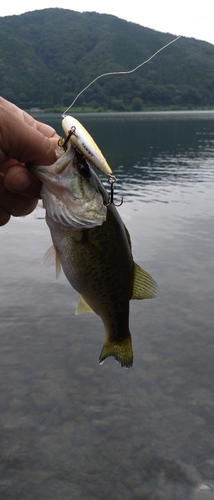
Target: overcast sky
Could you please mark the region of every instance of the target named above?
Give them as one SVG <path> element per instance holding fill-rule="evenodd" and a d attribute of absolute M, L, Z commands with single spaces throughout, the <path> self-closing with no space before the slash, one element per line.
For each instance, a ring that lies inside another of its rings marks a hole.
<path fill-rule="evenodd" d="M 214 4 L 213 0 L 203 0 L 203 2 L 198 2 L 195 0 L 180 0 L 176 2 L 172 0 L 152 0 L 148 1 L 132 0 L 129 2 L 120 3 L 114 0 L 78 0 L 78 2 L 74 2 L 66 0 L 30 0 L 30 3 L 25 0 L 20 0 L 17 2 L 9 2 L 1 1 L 0 10 L 0 17 L 11 15 L 18 15 L 25 12 L 30 11 L 53 7 L 59 7 L 74 10 L 81 12 L 86 11 L 95 11 L 101 13 L 113 14 L 123 19 L 134 22 L 147 27 L 164 32 L 168 32 L 177 35 L 181 34 L 189 37 L 191 36 L 198 39 L 207 41 L 214 44 Z"/>

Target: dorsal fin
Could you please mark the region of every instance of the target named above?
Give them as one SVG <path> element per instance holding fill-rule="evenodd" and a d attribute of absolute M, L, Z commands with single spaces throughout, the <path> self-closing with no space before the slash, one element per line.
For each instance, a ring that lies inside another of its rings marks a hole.
<path fill-rule="evenodd" d="M 59 251 L 52 245 L 45 253 L 42 263 L 45 264 L 43 265 L 55 263 L 56 269 L 56 279 L 58 278 L 61 272 L 61 263 Z"/>
<path fill-rule="evenodd" d="M 75 313 L 76 315 L 80 314 L 89 313 L 94 313 L 93 309 L 91 308 L 83 298 L 80 294 L 79 299 L 77 305 L 77 307 Z"/>
<path fill-rule="evenodd" d="M 142 269 L 139 265 L 134 262 L 134 274 L 133 287 L 131 299 L 146 299 L 153 298 L 156 296 L 158 289 L 158 285 L 148 273 Z"/>

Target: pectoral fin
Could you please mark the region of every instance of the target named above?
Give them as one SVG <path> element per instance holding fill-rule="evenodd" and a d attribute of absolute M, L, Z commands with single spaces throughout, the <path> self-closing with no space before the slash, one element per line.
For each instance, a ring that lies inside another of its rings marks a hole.
<path fill-rule="evenodd" d="M 157 284 L 149 274 L 141 268 L 138 264 L 134 263 L 134 277 L 132 294 L 131 299 L 145 299 L 154 298 L 156 295 L 158 290 L 158 286 Z"/>
<path fill-rule="evenodd" d="M 77 307 L 75 313 L 76 315 L 80 314 L 89 313 L 94 313 L 94 311 L 92 309 L 86 302 L 83 298 L 84 297 L 80 296 L 78 302 Z"/>
<path fill-rule="evenodd" d="M 53 244 L 46 252 L 43 258 L 42 264 L 51 264 L 55 262 L 56 270 L 56 279 L 58 278 L 61 272 L 61 264 L 60 255 L 57 249 L 56 249 Z"/>

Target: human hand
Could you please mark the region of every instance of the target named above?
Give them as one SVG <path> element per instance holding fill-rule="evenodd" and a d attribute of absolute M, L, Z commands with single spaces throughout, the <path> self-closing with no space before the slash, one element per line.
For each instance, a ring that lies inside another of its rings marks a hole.
<path fill-rule="evenodd" d="M 41 183 L 26 167 L 26 163 L 41 165 L 52 164 L 56 159 L 55 150 L 59 138 L 54 129 L 51 127 L 35 120 L 25 112 L 4 99 L 0 97 L 0 225 L 6 224 L 9 220 L 11 215 L 17 216 L 26 215 L 33 211 L 37 203 L 41 187 Z"/>

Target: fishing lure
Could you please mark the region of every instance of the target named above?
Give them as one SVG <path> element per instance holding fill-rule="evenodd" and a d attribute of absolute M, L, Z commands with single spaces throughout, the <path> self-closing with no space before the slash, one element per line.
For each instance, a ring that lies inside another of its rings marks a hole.
<path fill-rule="evenodd" d="M 65 116 L 62 121 L 62 127 L 66 135 L 68 140 L 81 152 L 84 157 L 88 160 L 102 173 L 108 177 L 112 175 L 112 170 L 108 164 L 102 153 L 93 139 L 89 133 L 79 121 L 73 117 L 69 116 Z"/>
<path fill-rule="evenodd" d="M 115 205 L 113 198 L 114 192 L 114 185 L 116 178 L 113 174 L 112 170 L 107 162 L 107 161 L 91 136 L 81 123 L 78 120 L 71 116 L 64 116 L 62 122 L 62 127 L 67 137 L 63 144 L 65 144 L 69 140 L 73 146 L 77 148 L 85 158 L 91 162 L 100 172 L 107 176 L 111 187 L 111 191 L 109 201 L 106 206 L 108 206 L 111 204 Z M 123 197 L 121 201 L 117 206 L 120 206 L 123 202 Z"/>

